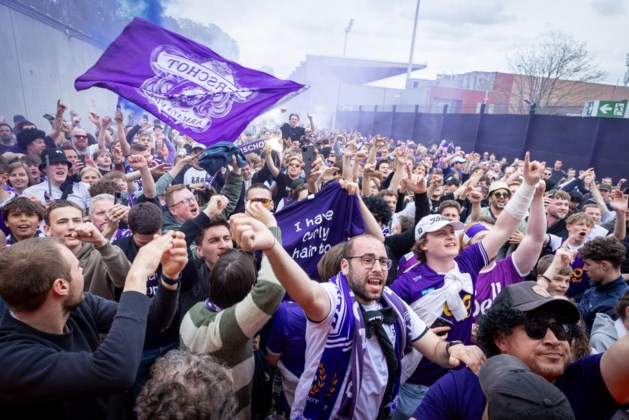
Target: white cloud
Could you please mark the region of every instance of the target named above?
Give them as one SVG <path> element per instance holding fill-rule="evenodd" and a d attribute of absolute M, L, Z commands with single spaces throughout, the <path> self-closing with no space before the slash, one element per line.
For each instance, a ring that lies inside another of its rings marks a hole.
<path fill-rule="evenodd" d="M 475 2 L 460 0 L 423 0 L 421 4 L 414 62 L 427 62 L 428 68 L 416 75 L 432 77 L 439 72 L 457 73 L 476 70 L 493 71 L 508 71 L 506 56 L 518 48 L 529 47 L 540 42 L 549 31 L 559 31 L 572 35 L 579 41 L 585 41 L 589 50 L 596 56 L 599 68 L 607 73 L 607 82 L 614 84 L 624 74 L 625 55 L 629 49 L 622 41 L 629 38 L 623 1 L 614 0 L 595 0 L 586 3 L 569 0 L 529 0 L 525 2 L 490 0 Z M 173 0 L 167 4 L 166 14 L 176 17 L 186 17 L 199 22 L 216 24 L 239 43 L 241 64 L 256 68 L 267 65 L 280 77 L 287 77 L 308 54 L 341 55 L 345 36 L 344 30 L 350 18 L 356 19 L 348 38 L 347 55 L 353 57 L 404 62 L 408 60 L 416 2 L 411 0 L 382 1 L 378 0 L 320 0 L 316 2 L 269 0 L 262 2 L 243 1 Z"/>

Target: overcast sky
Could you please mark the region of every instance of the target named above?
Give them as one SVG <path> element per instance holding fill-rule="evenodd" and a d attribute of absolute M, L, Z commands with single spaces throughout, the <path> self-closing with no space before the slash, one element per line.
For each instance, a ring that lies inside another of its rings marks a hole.
<path fill-rule="evenodd" d="M 433 79 L 437 73 L 461 73 L 469 71 L 508 71 L 507 56 L 516 49 L 533 46 L 546 38 L 550 30 L 571 35 L 578 41 L 587 43 L 587 48 L 594 56 L 599 69 L 606 72 L 605 82 L 614 85 L 623 79 L 626 55 L 629 51 L 629 0 L 455 0 L 422 0 L 413 62 L 427 64 L 427 69 L 413 73 L 415 77 Z M 270 67 L 276 76 L 286 78 L 306 55 L 342 55 L 346 25 L 351 18 L 356 19 L 347 43 L 347 57 L 408 62 L 416 0 L 319 0 L 315 1 L 283 0 L 250 1 L 240 0 L 174 0 L 167 7 L 166 14 L 175 17 L 184 17 L 203 23 L 214 23 L 237 41 L 240 49 L 240 64 L 253 68 Z"/>

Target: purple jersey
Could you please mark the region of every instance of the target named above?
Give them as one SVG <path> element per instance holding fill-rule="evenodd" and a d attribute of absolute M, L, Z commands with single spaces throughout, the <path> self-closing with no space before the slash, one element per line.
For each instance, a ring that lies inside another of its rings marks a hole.
<path fill-rule="evenodd" d="M 267 348 L 269 352 L 277 355 L 281 355 L 280 359 L 285 367 L 298 378 L 303 373 L 305 362 L 305 353 L 306 347 L 305 334 L 307 321 L 303 310 L 296 302 L 286 301 L 281 303 L 273 318 L 273 323 L 267 339 Z"/>
<path fill-rule="evenodd" d="M 577 252 L 576 256 L 571 264 L 572 271 L 571 275 L 569 288 L 566 294 L 567 297 L 580 296 L 591 286 L 589 275 L 584 270 L 584 261 L 582 261 Z M 549 242 L 546 247 L 554 254 L 563 244 L 568 239 L 549 234 Z M 575 251 L 581 247 L 575 247 L 568 244 L 568 249 Z"/>
<path fill-rule="evenodd" d="M 414 267 L 397 278 L 390 287 L 396 294 L 412 307 L 423 297 L 444 286 L 444 277 L 446 273 L 437 273 L 424 262 Z M 470 294 L 461 290 L 460 296 L 467 310 L 467 316 L 461 321 L 456 320 L 446 303 L 440 316 L 453 322 L 452 328 L 448 334 L 448 340 L 460 340 L 467 344 L 471 343 L 471 331 L 473 320 L 472 316 L 473 310 L 474 293 Z M 458 270 L 461 274 L 470 276 L 472 283 L 476 284 L 478 273 L 489 262 L 482 244 L 480 242 L 465 249 L 460 255 L 455 258 L 455 266 L 454 270 Z M 429 386 L 442 376 L 447 370 L 423 358 L 415 372 L 409 379 L 410 383 L 425 385 Z"/>
<path fill-rule="evenodd" d="M 447 419 L 462 418 L 472 420 L 481 419 L 486 405 L 486 399 L 481 388 L 478 377 L 466 368 L 455 371 L 451 371 L 432 386 L 421 404 L 414 413 L 414 417 L 420 419 Z M 563 375 L 559 377 L 555 383 L 556 387 L 564 393 L 572 407 L 577 420 L 610 418 L 619 406 L 615 403 L 608 390 L 601 375 L 600 366 L 601 354 L 587 356 L 569 365 Z"/>
<path fill-rule="evenodd" d="M 477 278 L 476 287 L 476 296 L 474 302 L 474 307 L 473 318 L 475 322 L 481 314 L 484 314 L 490 307 L 497 294 L 506 286 L 524 281 L 526 275 L 519 272 L 512 258 L 513 253 L 498 262 L 489 270 L 480 272 Z"/>

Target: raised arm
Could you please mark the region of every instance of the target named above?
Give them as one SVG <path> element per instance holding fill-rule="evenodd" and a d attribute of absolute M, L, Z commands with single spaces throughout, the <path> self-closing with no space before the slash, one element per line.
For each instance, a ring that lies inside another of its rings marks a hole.
<path fill-rule="evenodd" d="M 156 191 L 156 186 L 148 165 L 148 163 L 143 155 L 132 155 L 128 157 L 128 162 L 130 166 L 135 170 L 133 171 L 139 172 L 142 180 L 142 191 L 144 195 L 147 199 L 152 199 L 157 196 Z"/>
<path fill-rule="evenodd" d="M 311 131 L 314 132 L 316 129 L 313 118 L 313 115 L 309 113 L 307 116 L 308 120 L 309 119 Z"/>
<path fill-rule="evenodd" d="M 492 256 L 496 254 L 500 248 L 517 228 L 519 224 L 524 218 L 533 198 L 537 184 L 540 180 L 545 166 L 544 164 L 536 161 L 530 162 L 529 152 L 527 152 L 524 161 L 524 182 L 507 204 L 499 216 L 494 226 L 482 241 L 482 244 L 488 256 Z"/>
<path fill-rule="evenodd" d="M 67 108 L 59 99 L 57 103 L 55 118 L 52 122 L 52 130 L 48 134 L 49 137 L 52 138 L 55 144 L 58 148 L 63 142 L 63 136 L 62 125 L 64 124 L 63 117 L 64 113 Z"/>
<path fill-rule="evenodd" d="M 614 229 L 613 236 L 617 238 L 620 241 L 624 241 L 626 234 L 626 212 L 628 204 L 627 195 L 623 194 L 621 190 L 614 190 L 612 193 L 612 198 L 610 202 L 610 206 L 615 210 L 616 216 Z"/>
<path fill-rule="evenodd" d="M 263 150 L 263 152 L 266 165 L 266 166 L 274 177 L 276 177 L 279 175 L 280 171 L 276 166 L 273 160 L 272 151 L 271 145 L 266 144 Z"/>
<path fill-rule="evenodd" d="M 285 288 L 287 292 L 303 309 L 307 317 L 314 322 L 322 321 L 329 313 L 331 309 L 330 300 L 322 285 L 311 280 L 298 264 L 291 257 L 276 241 L 272 233 L 262 222 L 243 214 L 234 214 L 230 220 L 232 237 L 243 250 L 261 249 L 270 262 L 274 272 L 280 282 Z M 260 212 L 269 212 L 259 203 L 247 202 L 245 206 L 248 213 L 254 215 Z"/>
<path fill-rule="evenodd" d="M 342 189 L 343 189 L 350 195 L 356 195 L 358 199 L 360 211 L 365 225 L 365 233 L 372 235 L 382 242 L 384 242 L 384 236 L 378 223 L 373 215 L 364 203 L 359 192 L 358 184 L 356 183 L 343 180 L 339 180 Z"/>
<path fill-rule="evenodd" d="M 111 117 L 103 117 L 100 121 L 98 140 L 98 146 L 99 150 L 107 149 L 108 143 L 108 138 L 107 140 L 108 133 L 107 129 L 108 129 L 111 122 Z"/>
<path fill-rule="evenodd" d="M 115 116 L 115 120 L 117 128 L 117 138 L 120 143 L 123 156 L 129 156 L 131 152 L 130 150 L 130 146 L 126 136 L 125 129 L 124 120 L 122 112 L 116 110 Z"/>
<path fill-rule="evenodd" d="M 389 185 L 389 189 L 397 193 L 401 182 L 406 172 L 407 165 L 407 147 L 402 146 L 395 149 L 396 168 L 392 177 Z"/>
<path fill-rule="evenodd" d="M 545 183 L 542 181 L 538 183 L 531 205 L 529 220 L 528 219 L 526 235 L 512 256 L 513 261 L 516 267 L 521 274 L 525 275 L 533 269 L 541 252 L 544 241 L 546 229 L 546 220 L 543 202 L 543 197 L 545 189 Z"/>

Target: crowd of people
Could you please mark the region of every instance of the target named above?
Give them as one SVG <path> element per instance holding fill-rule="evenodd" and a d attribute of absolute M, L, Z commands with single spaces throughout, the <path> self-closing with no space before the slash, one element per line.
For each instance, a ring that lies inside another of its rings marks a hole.
<path fill-rule="evenodd" d="M 73 112 L 59 100 L 47 127 L 39 127 L 21 115 L 0 124 L 0 371 L 0 403 L 5 413 L 63 418 L 231 418 L 482 419 L 527 412 L 530 418 L 611 418 L 629 405 L 629 263 L 627 180 L 596 176 L 596 168 L 565 168 L 561 159 L 550 165 L 534 160 L 535 152 L 510 161 L 489 151 L 466 151 L 446 140 L 428 144 L 316 127 L 311 114 L 305 127 L 294 113 L 282 125 L 267 121 L 251 124 L 233 144 L 204 145 L 156 120 L 143 117 L 131 125 L 119 109 L 111 117 Z M 285 249 L 288 236 L 305 235 L 278 222 L 291 209 L 316 205 L 338 234 L 310 234 L 327 246 L 314 260 L 315 275 Z M 338 188 L 351 209 L 343 219 L 319 207 L 330 188 Z"/>

